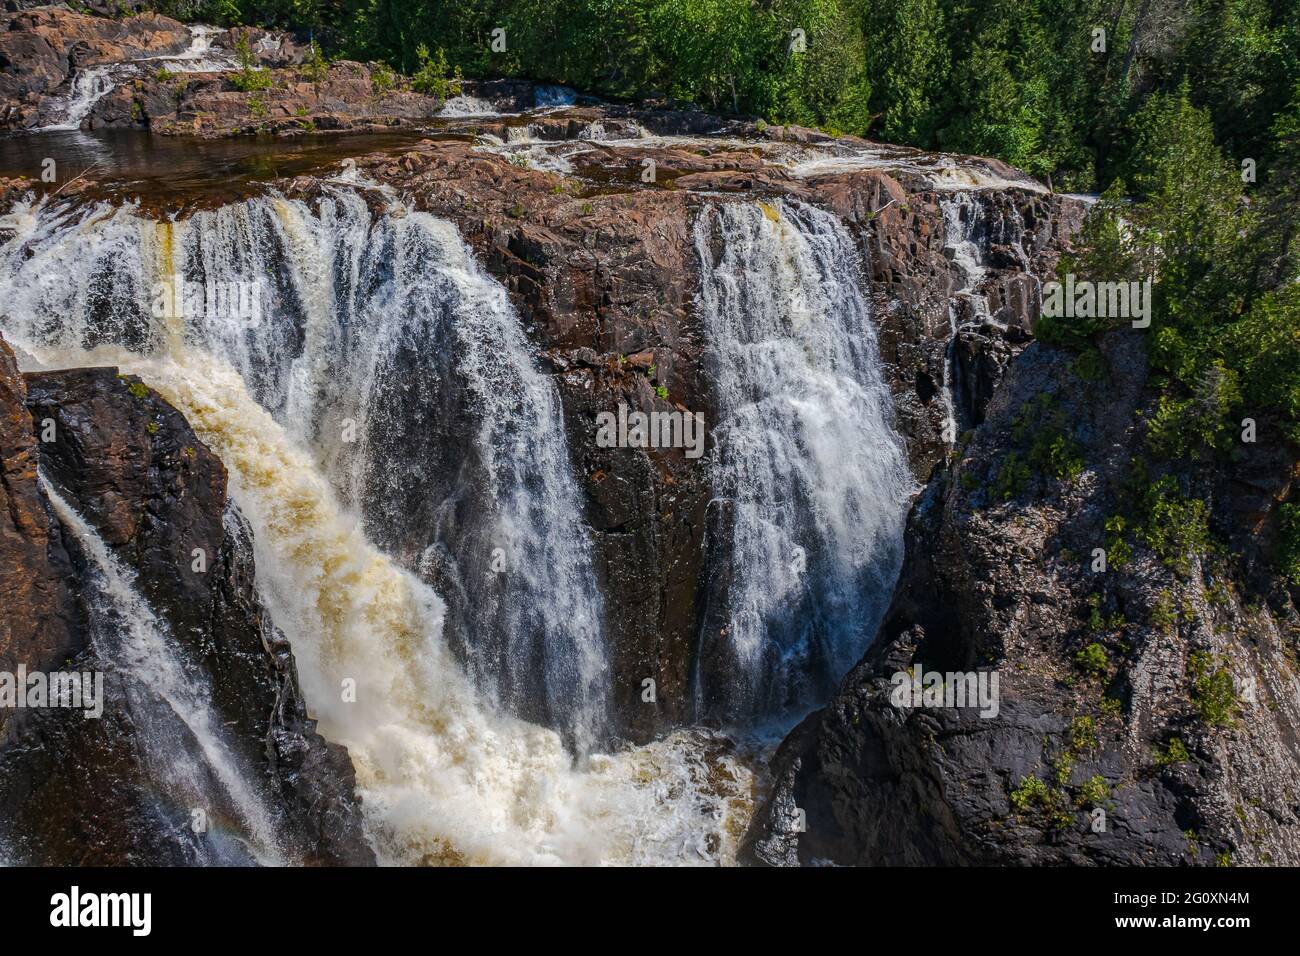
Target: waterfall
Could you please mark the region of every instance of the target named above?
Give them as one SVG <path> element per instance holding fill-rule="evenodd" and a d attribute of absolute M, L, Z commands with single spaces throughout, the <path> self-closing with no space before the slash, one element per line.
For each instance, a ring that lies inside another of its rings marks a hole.
<path fill-rule="evenodd" d="M 62 111 L 63 120 L 45 125 L 40 129 L 48 131 L 80 129 L 81 123 L 97 102 L 113 90 L 121 77 L 134 71 L 130 68 L 119 65 L 93 67 L 78 72 L 73 79 L 72 87 Z"/>
<path fill-rule="evenodd" d="M 965 425 L 957 403 L 957 393 L 960 386 L 956 351 L 960 329 L 990 320 L 987 298 L 976 291 L 988 271 L 983 262 L 982 248 L 987 232 L 983 206 L 969 193 L 961 192 L 940 201 L 940 207 L 945 226 L 944 253 L 954 264 L 962 276 L 962 285 L 950 295 L 948 305 L 950 335 L 945 349 L 942 387 L 940 393 L 945 410 L 944 438 L 949 445 L 955 444 Z"/>
<path fill-rule="evenodd" d="M 431 217 L 399 209 L 378 217 L 351 191 L 338 191 L 313 208 L 280 198 L 257 199 L 176 224 L 145 221 L 133 207 L 20 207 L 0 225 L 12 235 L 0 248 L 0 329 L 31 360 L 51 365 L 115 364 L 140 376 L 175 405 L 228 468 L 230 495 L 252 528 L 259 595 L 293 647 L 306 699 L 323 735 L 348 747 L 356 770 L 367 832 L 383 863 L 714 863 L 731 861 L 752 807 L 750 772 L 705 731 L 682 731 L 648 746 L 575 760 L 558 733 L 510 714 L 509 689 L 473 680 L 494 669 L 472 655 L 506 652 L 503 671 L 535 661 L 526 686 L 557 697 L 547 706 L 571 718 L 577 738 L 603 662 L 592 661 L 600 609 L 590 575 L 554 388 L 536 369 L 503 291 L 479 268 L 452 227 Z M 150 304 L 159 277 L 264 276 L 267 300 L 258 322 L 156 318 Z M 455 602 L 467 600 L 469 627 L 523 627 L 504 649 L 472 640 L 468 676 L 452 653 Z M 415 544 L 401 537 L 399 523 L 448 535 Z M 505 570 L 485 583 L 482 570 L 498 546 L 506 555 Z M 422 472 L 405 459 L 425 455 Z M 479 538 L 492 547 L 470 554 Z"/>
<path fill-rule="evenodd" d="M 128 678 L 133 721 L 139 732 L 152 775 L 165 779 L 172 797 L 185 795 L 184 809 L 204 809 L 211 820 L 219 820 L 228 799 L 251 841 L 255 859 L 263 864 L 282 863 L 272 820 L 257 786 L 225 738 L 221 723 L 210 704 L 211 688 L 201 669 L 194 665 L 136 588 L 134 571 L 118 560 L 100 536 L 41 474 L 38 483 L 62 526 L 73 535 L 93 569 L 92 644 L 98 661 Z M 209 774 L 224 792 L 225 798 L 202 785 Z M 184 743 L 187 736 L 197 743 L 198 753 L 192 753 Z M 185 728 L 181 733 L 174 724 L 177 718 Z"/>
<path fill-rule="evenodd" d="M 714 531 L 726 541 L 710 577 L 709 605 L 703 629 L 696 701 L 703 710 L 732 721 L 797 717 L 826 696 L 865 650 L 888 603 L 902 559 L 902 530 L 912 486 L 901 442 L 892 425 L 892 399 L 882 376 L 868 299 L 862 289 L 860 256 L 836 217 L 799 203 L 773 204 L 728 203 L 711 207 L 696 221 L 695 242 L 703 273 L 698 303 L 706 336 L 706 360 L 714 390 Z"/>
<path fill-rule="evenodd" d="M 189 26 L 191 39 L 189 48 L 181 53 L 142 57 L 131 61 L 95 66 L 80 70 L 73 76 L 71 90 L 62 106 L 62 119 L 39 128 L 43 131 L 79 130 L 82 122 L 98 101 L 111 92 L 125 79 L 138 75 L 141 67 L 154 71 L 164 69 L 177 73 L 209 73 L 235 69 L 238 65 L 232 53 L 211 49 L 211 38 L 223 32 L 220 28 L 198 25 Z"/>
<path fill-rule="evenodd" d="M 607 667 L 601 630 L 603 614 L 555 385 L 539 371 L 504 289 L 481 270 L 452 224 L 404 208 L 376 216 L 356 190 L 337 189 L 314 208 L 273 195 L 201 213 L 184 222 L 149 223 L 128 207 L 39 212 L 26 241 L 16 244 L 0 283 L 12 316 L 24 316 L 33 338 L 62 347 L 116 343 L 144 353 L 197 347 L 231 362 L 255 397 L 313 456 L 347 506 L 361 515 L 368 538 L 434 583 L 449 602 L 449 637 L 484 689 L 515 713 L 560 727 L 581 753 L 591 748 L 604 729 Z M 158 277 L 186 290 L 220 289 L 255 283 L 256 310 L 203 309 L 201 315 L 156 315 Z"/>

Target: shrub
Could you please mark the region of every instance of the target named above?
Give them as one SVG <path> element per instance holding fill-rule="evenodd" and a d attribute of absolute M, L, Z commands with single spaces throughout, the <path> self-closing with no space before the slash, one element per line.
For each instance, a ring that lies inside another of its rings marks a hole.
<path fill-rule="evenodd" d="M 1300 504 L 1285 503 L 1279 509 L 1279 522 L 1280 530 L 1278 546 L 1278 561 L 1281 572 L 1288 577 L 1292 584 L 1300 585 Z"/>
<path fill-rule="evenodd" d="M 1197 651 L 1190 654 L 1188 670 L 1192 678 L 1192 692 L 1197 711 L 1206 724 L 1212 726 L 1224 726 L 1232 724 L 1239 711 L 1239 703 L 1231 674 L 1216 656 L 1206 651 Z"/>
<path fill-rule="evenodd" d="M 1105 802 L 1110 797 L 1110 792 L 1104 777 L 1100 775 L 1094 775 L 1082 784 L 1079 792 L 1078 803 L 1079 807 L 1095 807 Z"/>
<path fill-rule="evenodd" d="M 255 92 L 268 89 L 273 85 L 274 77 L 270 70 L 258 66 L 246 34 L 241 32 L 236 42 L 236 58 L 240 68 L 231 81 L 236 89 L 242 92 Z"/>
<path fill-rule="evenodd" d="M 1166 566 L 1185 576 L 1190 570 L 1192 558 L 1210 550 L 1212 542 L 1208 526 L 1209 511 L 1204 500 L 1183 498 L 1178 481 L 1174 476 L 1167 475 L 1162 477 L 1150 487 L 1144 497 L 1145 516 L 1138 534 L 1162 560 Z"/>
<path fill-rule="evenodd" d="M 394 91 L 397 85 L 397 74 L 385 62 L 381 61 L 374 64 L 371 75 L 372 90 L 378 96 L 384 96 Z"/>
<path fill-rule="evenodd" d="M 1177 737 L 1171 737 L 1167 743 L 1166 748 L 1163 752 L 1157 751 L 1156 756 L 1156 764 L 1161 767 L 1168 767 L 1190 760 L 1190 755 L 1181 739 Z"/>
<path fill-rule="evenodd" d="M 461 89 L 461 73 L 458 66 L 451 72 L 443 48 L 439 48 L 431 55 L 426 44 L 420 44 L 416 51 L 418 66 L 411 79 L 411 86 L 416 92 L 443 100 L 459 94 Z"/>
<path fill-rule="evenodd" d="M 1106 650 L 1098 643 L 1094 642 L 1077 652 L 1074 657 L 1075 664 L 1086 674 L 1090 676 L 1101 676 L 1108 670 L 1109 660 Z"/>

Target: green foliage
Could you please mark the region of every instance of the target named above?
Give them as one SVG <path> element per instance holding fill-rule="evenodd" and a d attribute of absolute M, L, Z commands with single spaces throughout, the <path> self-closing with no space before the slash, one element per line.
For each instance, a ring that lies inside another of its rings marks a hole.
<path fill-rule="evenodd" d="M 1042 394 L 1026 402 L 1013 418 L 1010 437 L 1014 448 L 1004 456 L 993 484 L 992 492 L 996 500 L 1010 500 L 1022 492 L 1034 475 L 1072 482 L 1082 472 L 1084 464 L 1080 447 L 1074 438 L 1068 417 L 1052 395 Z"/>
<path fill-rule="evenodd" d="M 1286 503 L 1279 507 L 1279 537 L 1278 548 L 1280 569 L 1294 585 L 1300 585 L 1300 504 Z"/>
<path fill-rule="evenodd" d="M 1091 716 L 1082 715 L 1073 718 L 1069 726 L 1067 735 L 1070 753 L 1076 757 L 1097 748 L 1099 744 L 1095 721 Z"/>
<path fill-rule="evenodd" d="M 386 63 L 379 61 L 374 66 L 371 74 L 372 90 L 376 96 L 381 97 L 393 92 L 397 86 L 397 74 Z"/>
<path fill-rule="evenodd" d="M 1106 537 L 1105 549 L 1108 567 L 1114 569 L 1123 568 L 1132 558 L 1132 549 L 1124 537 L 1128 524 L 1127 519 L 1122 515 L 1114 515 L 1107 518 L 1103 524 Z"/>
<path fill-rule="evenodd" d="M 1095 807 L 1103 804 L 1110 798 L 1110 791 L 1104 777 L 1099 774 L 1091 777 L 1080 786 L 1077 803 L 1080 808 Z"/>
<path fill-rule="evenodd" d="M 302 74 L 316 87 L 328 77 L 329 65 L 319 46 L 314 40 L 310 43 L 308 53 L 301 67 Z"/>
<path fill-rule="evenodd" d="M 864 33 L 874 41 L 867 44 L 868 79 L 870 86 L 870 103 L 880 135 L 892 141 L 913 142 L 931 140 L 937 116 L 937 102 L 949 70 L 949 59 L 942 7 L 938 0 L 884 0 L 866 5 Z"/>
<path fill-rule="evenodd" d="M 713 109 L 727 109 L 918 145 L 997 155 L 1074 190 L 1096 189 L 1142 166 L 1151 145 L 1148 103 L 1186 91 L 1186 100 L 1203 107 L 1208 128 L 1230 156 L 1274 161 L 1278 118 L 1293 100 L 1300 35 L 1296 0 L 1191 0 L 1187 3 L 1116 3 L 1104 0 L 764 0 L 347 0 L 162 0 L 159 9 L 186 19 L 310 30 L 347 59 L 384 60 L 409 73 L 419 68 L 418 48 L 438 49 L 470 75 L 516 75 L 624 98 L 666 94 Z M 1108 30 L 1105 51 L 1092 49 L 1092 29 L 1099 24 Z M 492 30 L 505 29 L 506 50 L 491 50 Z M 791 30 L 804 30 L 806 49 L 791 50 Z"/>
<path fill-rule="evenodd" d="M 1237 373 L 1226 367 L 1221 360 L 1214 360 L 1202 371 L 1191 395 L 1181 399 L 1169 394 L 1161 395 L 1155 414 L 1148 423 L 1148 439 L 1154 451 L 1166 458 L 1175 458 L 1227 449 L 1236 438 L 1236 429 L 1229 423 L 1229 416 L 1241 403 L 1241 393 Z"/>
<path fill-rule="evenodd" d="M 1173 595 L 1168 589 L 1164 589 L 1158 595 L 1152 611 L 1151 620 L 1152 625 L 1163 632 L 1168 633 L 1172 632 L 1178 621 L 1178 617 Z"/>
<path fill-rule="evenodd" d="M 440 47 L 431 55 L 427 46 L 421 43 L 416 50 L 418 66 L 411 78 L 411 86 L 416 92 L 443 100 L 458 95 L 461 89 L 461 75 L 459 66 L 452 70 L 449 66 L 444 50 Z"/>
<path fill-rule="evenodd" d="M 1233 723 L 1240 707 L 1231 673 L 1216 656 L 1206 651 L 1196 651 L 1190 655 L 1188 669 L 1192 682 L 1192 695 L 1197 710 L 1203 721 L 1209 726 L 1225 726 Z"/>
<path fill-rule="evenodd" d="M 1211 549 L 1212 541 L 1208 525 L 1209 510 L 1203 500 L 1183 497 L 1176 477 L 1165 475 L 1149 487 L 1144 498 L 1142 523 L 1137 534 L 1161 558 L 1165 565 L 1183 575 L 1190 572 L 1193 559 Z"/>
<path fill-rule="evenodd" d="M 274 77 L 270 70 L 258 66 L 246 33 L 240 32 L 236 42 L 236 58 L 240 68 L 231 81 L 237 90 L 244 92 L 256 92 L 269 89 L 273 85 Z"/>
<path fill-rule="evenodd" d="M 1105 674 L 1109 666 L 1109 658 L 1104 648 L 1098 643 L 1094 642 L 1077 652 L 1074 657 L 1075 664 L 1088 676 L 1100 676 Z"/>
<path fill-rule="evenodd" d="M 992 486 L 992 494 L 996 500 L 1010 500 L 1020 494 L 1030 480 L 1032 473 L 1028 464 L 1018 451 L 1010 451 L 1003 458 Z"/>
<path fill-rule="evenodd" d="M 1017 788 L 1010 793 L 1010 801 L 1013 808 L 1017 813 L 1022 815 L 1041 814 L 1051 826 L 1059 828 L 1069 825 L 1071 818 L 1066 807 L 1066 796 L 1059 790 L 1052 787 L 1036 776 L 1024 777 Z"/>
<path fill-rule="evenodd" d="M 1291 282 L 1276 290 L 1268 292 L 1256 300 L 1244 317 L 1224 330 L 1219 338 L 1225 363 L 1236 371 L 1243 406 L 1256 411 L 1268 410 L 1280 417 L 1285 434 L 1291 441 L 1300 442 L 1300 283 Z"/>
<path fill-rule="evenodd" d="M 1168 767 L 1190 760 L 1190 755 L 1181 739 L 1177 737 L 1171 737 L 1163 752 L 1157 750 L 1156 757 L 1156 764 L 1161 767 Z"/>

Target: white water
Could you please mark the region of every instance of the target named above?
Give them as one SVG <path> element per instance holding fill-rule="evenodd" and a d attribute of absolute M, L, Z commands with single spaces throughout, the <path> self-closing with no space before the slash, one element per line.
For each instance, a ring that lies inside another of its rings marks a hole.
<path fill-rule="evenodd" d="M 390 340 L 402 340 L 419 352 L 440 340 L 421 337 L 430 328 L 450 321 L 466 357 L 456 372 L 481 388 L 489 413 L 465 443 L 495 441 L 501 427 L 559 427 L 533 373 L 491 365 L 517 363 L 523 339 L 502 327 L 514 318 L 451 228 L 424 215 L 395 213 L 387 222 L 366 221 L 361 209 L 344 196 L 318 214 L 283 201 L 245 204 L 182 227 L 147 223 L 128 207 L 75 213 L 27 208 L 5 219 L 15 236 L 0 249 L 0 329 L 27 354 L 50 366 L 114 363 L 140 375 L 173 402 L 227 466 L 232 497 L 253 527 L 259 591 L 294 649 L 305 694 L 324 735 L 347 746 L 357 770 L 368 833 L 382 861 L 390 863 L 705 863 L 730 861 L 751 809 L 750 774 L 703 732 L 681 732 L 647 747 L 588 758 L 577 766 L 556 733 L 503 714 L 464 674 L 447 647 L 443 627 L 445 604 L 432 589 L 373 545 L 327 472 L 329 451 L 311 432 L 327 432 L 331 405 L 349 382 L 369 382 Z M 197 328 L 154 320 L 148 311 L 149 287 L 184 261 L 227 274 L 262 259 L 277 242 L 280 248 L 273 316 L 286 315 L 302 351 L 287 348 L 274 320 L 240 334 L 219 324 Z M 540 431 L 506 453 L 525 452 L 536 471 L 564 458 L 552 436 Z M 509 466 L 496 471 L 511 516 Z M 348 335 L 368 339 L 369 352 L 353 354 Z M 564 530 L 543 526 L 518 530 L 539 536 Z M 549 560 L 532 571 L 551 577 L 558 562 Z M 344 681 L 355 681 L 356 701 L 344 700 Z M 581 607 L 559 606 L 559 614 L 580 618 Z M 409 283 L 392 278 L 410 263 Z M 368 394 L 361 390 L 351 400 L 362 408 Z"/>
<path fill-rule="evenodd" d="M 901 442 L 892 425 L 892 398 L 882 378 L 868 299 L 863 292 L 858 252 L 841 224 L 832 215 L 797 203 L 731 204 L 711 207 L 696 223 L 695 240 L 703 276 L 698 303 L 707 336 L 706 359 L 716 393 L 714 505 L 727 515 L 731 573 L 716 575 L 701 653 L 722 663 L 708 670 L 727 675 L 723 686 L 699 686 L 697 701 L 729 720 L 798 715 L 824 697 L 864 652 L 889 599 L 902 559 L 901 534 L 912 486 Z M 713 262 L 712 235 L 721 235 L 721 260 Z"/>
<path fill-rule="evenodd" d="M 233 51 L 212 47 L 212 38 L 225 32 L 220 28 L 202 25 L 190 25 L 189 29 L 191 36 L 191 46 L 183 53 L 147 58 L 138 62 L 157 62 L 160 67 L 175 73 L 209 73 L 238 69 L 238 63 Z M 273 49 L 276 41 L 268 35 L 259 41 L 259 50 Z"/>
<path fill-rule="evenodd" d="M 959 331 L 973 324 L 991 320 L 986 296 L 976 291 L 988 272 L 982 257 L 982 244 L 985 240 L 987 228 L 983 205 L 969 193 L 961 192 L 939 201 L 945 227 L 944 253 L 956 266 L 962 277 L 962 285 L 951 293 L 948 307 L 950 335 L 945 351 L 943 380 L 940 394 L 945 410 L 944 436 L 949 445 L 954 444 L 961 433 L 963 424 L 957 410 L 956 397 L 958 369 L 956 351 Z M 962 302 L 967 303 L 973 319 L 965 323 L 958 322 Z"/>
<path fill-rule="evenodd" d="M 61 109 L 61 118 L 40 128 L 44 131 L 77 130 L 99 100 L 113 91 L 123 80 L 138 75 L 142 67 L 150 70 L 165 69 L 175 73 L 208 73 L 235 69 L 237 65 L 233 52 L 211 48 L 211 37 L 222 32 L 219 28 L 197 25 L 189 26 L 191 37 L 190 47 L 183 53 L 140 58 L 133 61 L 91 67 L 77 72 L 72 79 L 72 87 Z"/>
<path fill-rule="evenodd" d="M 481 116 L 486 117 L 500 115 L 490 101 L 468 95 L 458 95 L 447 100 L 437 115 L 452 118 Z"/>
<path fill-rule="evenodd" d="M 372 539 L 406 553 L 408 566 L 435 572 L 461 602 L 461 640 L 481 685 L 519 712 L 546 712 L 586 751 L 604 726 L 607 665 L 601 631 L 603 608 L 593 574 L 556 389 L 539 371 L 504 289 L 482 271 L 451 224 L 400 208 L 375 217 L 357 191 L 338 190 L 317 209 L 276 197 L 227 206 L 172 225 L 146 222 L 129 208 L 37 216 L 25 248 L 36 253 L 0 281 L 14 314 L 52 324 L 39 332 L 63 346 L 91 346 L 103 340 L 152 351 L 174 337 L 230 361 L 254 395 L 314 457 L 348 507 L 363 516 Z M 189 281 L 227 283 L 265 278 L 260 323 L 227 314 L 169 324 L 149 314 L 151 283 L 131 278 L 182 273 Z M 430 475 L 439 466 L 461 468 L 460 475 Z M 412 545 L 412 527 L 429 535 Z M 442 449 L 427 431 L 454 445 Z"/>
<path fill-rule="evenodd" d="M 202 762 L 222 785 L 253 842 L 253 851 L 263 865 L 282 863 L 271 818 L 248 773 L 234 754 L 210 705 L 211 689 L 202 672 L 187 661 L 164 621 L 158 618 L 135 586 L 135 572 L 117 559 L 100 536 L 41 474 L 39 485 L 62 525 L 71 532 L 96 570 L 101 612 L 112 616 L 113 627 L 92 629 L 94 649 L 100 661 L 128 675 L 151 695 L 163 700 L 198 743 Z M 154 750 L 153 771 L 171 776 L 172 787 L 194 787 L 202 778 L 201 769 L 193 765 L 193 756 L 178 745 L 169 728 L 152 726 L 144 713 L 135 713 L 134 719 L 147 750 Z M 212 819 L 217 819 L 219 806 L 208 794 L 204 807 Z"/>
<path fill-rule="evenodd" d="M 117 66 L 97 66 L 78 72 L 73 79 L 73 85 L 63 110 L 63 117 L 60 121 L 45 125 L 41 130 L 77 130 L 96 103 L 114 89 L 123 75 L 132 72 L 129 67 Z"/>

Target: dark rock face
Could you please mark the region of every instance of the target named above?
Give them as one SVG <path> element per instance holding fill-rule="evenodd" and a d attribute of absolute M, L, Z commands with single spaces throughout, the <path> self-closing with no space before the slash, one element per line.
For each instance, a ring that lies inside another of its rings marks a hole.
<path fill-rule="evenodd" d="M 34 480 L 37 457 L 48 480 L 134 574 L 136 588 L 211 689 L 212 705 L 240 756 L 253 769 L 289 858 L 317 864 L 374 862 L 362 832 L 353 771 L 347 751 L 320 738 L 300 693 L 290 647 L 257 601 L 250 532 L 226 498 L 224 468 L 175 410 L 135 379 L 118 376 L 114 369 L 80 369 L 18 376 L 7 347 L 0 348 L 4 475 L 12 524 L 0 541 L 0 578 L 15 596 L 0 656 L 36 671 L 106 669 L 104 718 L 88 721 L 79 712 L 54 709 L 16 711 L 6 722 L 7 742 L 0 751 L 0 805 L 5 809 L 4 843 L 15 858 L 43 864 L 193 863 L 212 860 L 211 847 L 190 829 L 189 808 L 168 803 L 142 743 L 154 688 L 140 682 L 134 672 L 99 660 L 93 640 L 89 557 L 52 512 Z M 39 640 L 21 629 L 32 622 Z"/>
<path fill-rule="evenodd" d="M 58 534 L 51 534 L 36 478 L 39 456 L 31 417 L 25 406 L 26 390 L 11 350 L 0 340 L 0 606 L 5 610 L 0 625 L 0 670 L 12 672 L 20 662 L 61 661 L 76 654 L 82 647 L 67 581 L 70 571 L 69 560 Z"/>
<path fill-rule="evenodd" d="M 711 394 L 701 372 L 704 346 L 694 307 L 700 272 L 692 234 L 695 218 L 705 202 L 730 201 L 783 196 L 822 206 L 841 216 L 860 243 L 879 328 L 880 344 L 914 474 L 923 482 L 945 451 L 941 395 L 950 340 L 949 295 L 963 280 L 945 251 L 944 199 L 921 175 L 870 170 L 798 179 L 750 151 L 727 146 L 647 146 L 628 151 L 592 140 L 587 151 L 571 158 L 582 175 L 607 179 L 606 188 L 585 191 L 571 178 L 518 166 L 459 141 L 427 142 L 400 156 L 361 157 L 356 164 L 366 176 L 398 186 L 421 207 L 455 222 L 487 266 L 509 289 L 560 388 L 575 471 L 587 496 L 585 520 L 595 536 L 597 567 L 608 613 L 617 733 L 642 741 L 694 719 L 692 693 L 708 569 L 709 452 L 696 461 L 673 451 L 598 448 L 596 415 L 625 403 L 631 408 L 700 411 L 712 422 Z M 1006 361 L 1026 343 L 1033 320 L 1026 298 L 1002 293 L 1044 280 L 1082 217 L 1077 203 L 1028 191 L 978 192 L 988 227 L 982 239 L 986 258 L 1011 234 L 1026 256 L 1005 266 L 990 265 L 979 291 L 990 299 L 990 325 L 961 333 L 969 345 L 957 355 L 969 367 L 956 394 L 963 421 L 976 424 Z M 692 134 L 705 129 L 759 135 L 755 129 L 698 114 L 599 107 L 529 118 L 529 135 L 550 142 L 576 138 L 594 124 Z M 668 188 L 639 183 L 644 158 L 653 158 Z M 774 127 L 762 134 L 783 143 L 825 135 Z M 641 699 L 642 681 L 649 676 L 658 684 L 656 704 Z M 652 364 L 668 395 L 659 399 L 646 372 Z M 507 130 L 490 121 L 473 129 L 505 138 Z M 310 196 L 316 184 L 304 178 L 289 192 Z M 415 552 L 427 542 L 411 541 L 397 550 Z"/>
<path fill-rule="evenodd" d="M 1070 356 L 1035 344 L 1016 359 L 987 407 L 987 417 L 950 471 L 939 473 L 909 518 L 907 563 L 880 638 L 830 703 L 787 738 L 774 761 L 774 793 L 755 817 L 744 850 L 751 861 L 782 865 L 828 860 L 844 864 L 1294 864 L 1300 857 L 1300 819 L 1293 798 L 1300 780 L 1300 715 L 1290 669 L 1300 619 L 1292 597 L 1248 552 L 1267 549 L 1277 504 L 1291 494 L 1298 456 L 1275 434 L 1243 449 L 1233 462 L 1191 475 L 1191 493 L 1209 504 L 1212 526 L 1244 561 L 1238 568 L 1200 556 L 1180 573 L 1137 544 L 1130 560 L 1094 571 L 1094 548 L 1116 549 L 1103 521 L 1121 511 L 1120 498 L 1144 439 L 1138 416 L 1152 405 L 1140 333 L 1121 332 L 1105 342 L 1107 403 L 1090 400 L 1091 383 L 1079 381 Z M 1039 474 L 1006 501 L 990 487 L 1014 444 L 1010 422 L 1032 399 L 1048 393 L 1071 424 L 1088 466 L 1073 483 Z M 996 671 L 1001 678 L 998 716 L 983 720 L 973 708 L 893 706 L 894 675 L 919 665 L 926 671 Z M 1226 724 L 1206 704 L 1209 688 L 1196 682 L 1211 669 L 1224 676 L 1233 704 Z M 1091 645 L 1101 650 L 1090 668 L 1079 660 Z"/>
<path fill-rule="evenodd" d="M 57 7 L 43 7 L 3 15 L 0 21 L 0 129 L 24 129 L 39 125 L 41 101 L 55 92 L 69 92 L 65 87 L 75 70 L 147 57 L 180 53 L 189 47 L 190 33 L 183 24 L 151 12 L 119 20 L 88 16 Z"/>

